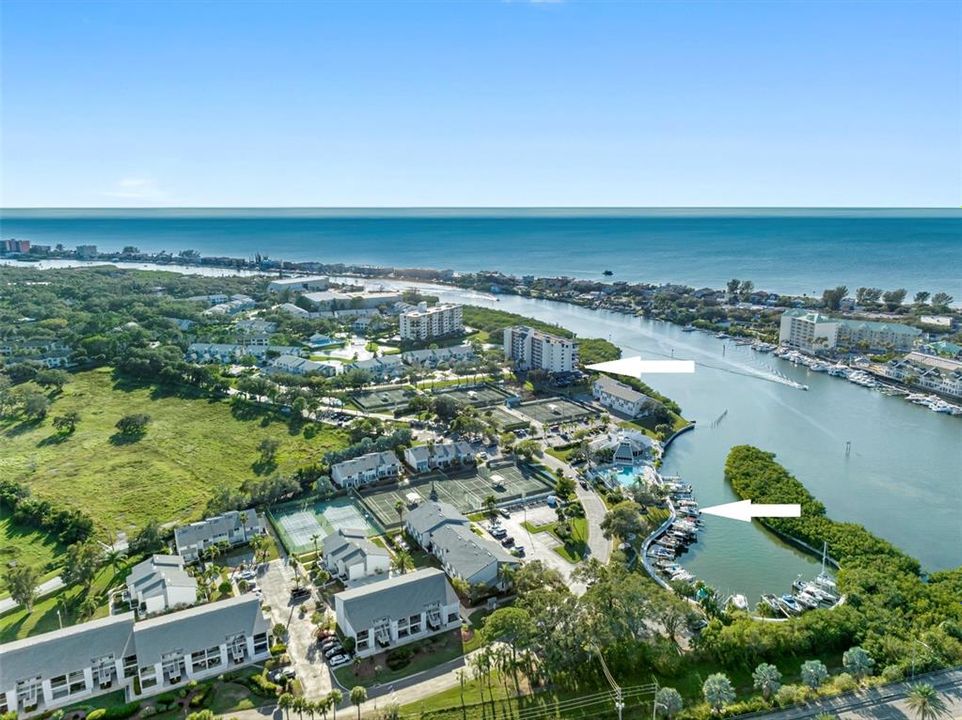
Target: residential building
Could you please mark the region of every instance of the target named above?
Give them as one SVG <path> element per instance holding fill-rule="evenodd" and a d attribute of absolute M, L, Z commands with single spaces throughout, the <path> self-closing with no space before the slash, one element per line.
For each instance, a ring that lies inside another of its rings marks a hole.
<path fill-rule="evenodd" d="M 919 329 L 901 323 L 868 321 L 834 318 L 818 312 L 799 308 L 786 310 L 780 320 L 779 343 L 813 353 L 838 349 L 853 350 L 857 349 L 906 351 L 911 349 L 922 333 Z"/>
<path fill-rule="evenodd" d="M 272 360 L 270 368 L 276 372 L 282 372 L 297 375 L 305 375 L 313 373 L 317 373 L 327 377 L 332 377 L 337 374 L 339 366 L 333 363 L 313 361 L 292 355 L 282 355 Z"/>
<path fill-rule="evenodd" d="M 415 473 L 422 473 L 434 469 L 440 468 L 444 469 L 475 462 L 475 452 L 469 443 L 462 441 L 453 442 L 448 441 L 427 445 L 421 445 L 404 449 L 404 460 Z"/>
<path fill-rule="evenodd" d="M 374 309 L 384 306 L 391 306 L 402 299 L 400 292 L 376 291 L 346 292 L 335 290 L 327 290 L 319 292 L 304 293 L 303 298 L 311 304 L 317 312 L 328 313 L 337 311 Z"/>
<path fill-rule="evenodd" d="M 941 330 L 951 330 L 954 325 L 954 318 L 950 316 L 923 315 L 918 319 L 921 324 L 937 328 Z"/>
<path fill-rule="evenodd" d="M 195 562 L 208 547 L 221 543 L 236 545 L 245 543 L 252 537 L 263 532 L 261 521 L 253 508 L 241 511 L 231 511 L 196 522 L 176 528 L 174 534 L 177 553 L 188 563 Z"/>
<path fill-rule="evenodd" d="M 350 582 L 376 575 L 387 575 L 390 571 L 390 555 L 386 549 L 368 540 L 366 530 L 360 529 L 342 528 L 324 538 L 322 542 L 324 564 L 330 574 L 344 582 Z"/>
<path fill-rule="evenodd" d="M 334 464 L 331 469 L 331 480 L 337 486 L 342 488 L 357 487 L 375 483 L 386 478 L 398 477 L 401 470 L 401 465 L 396 455 L 388 450 L 383 452 L 374 452 Z"/>
<path fill-rule="evenodd" d="M 215 362 L 223 364 L 235 363 L 246 356 L 251 356 L 260 361 L 264 361 L 269 354 L 278 356 L 289 355 L 298 355 L 304 352 L 302 347 L 232 343 L 191 343 L 186 354 L 186 360 L 194 362 Z"/>
<path fill-rule="evenodd" d="M 333 595 L 337 624 L 342 635 L 353 640 L 356 654 L 365 657 L 461 627 L 459 599 L 444 574 L 435 567 L 407 573 L 347 590 Z"/>
<path fill-rule="evenodd" d="M 292 303 L 284 303 L 274 308 L 296 317 L 306 318 L 311 316 L 311 312 Z"/>
<path fill-rule="evenodd" d="M 409 365 L 433 369 L 444 363 L 449 364 L 471 360 L 475 358 L 474 350 L 470 344 L 463 344 L 451 347 L 431 349 L 414 350 L 401 353 L 402 362 Z"/>
<path fill-rule="evenodd" d="M 323 291 L 329 289 L 329 278 L 325 276 L 306 276 L 302 277 L 297 277 L 283 278 L 271 281 L 268 285 L 268 292 L 278 293 L 286 291 L 298 292 L 313 291 Z"/>
<path fill-rule="evenodd" d="M 23 719 L 37 715 L 122 689 L 128 701 L 169 691 L 195 680 L 201 680 L 269 658 L 269 625 L 261 610 L 260 601 L 251 594 L 200 606 L 137 622 L 133 612 L 119 614 L 0 645 L 0 713 L 15 712 Z"/>
<path fill-rule="evenodd" d="M 606 375 L 600 375 L 592 387 L 593 397 L 604 406 L 616 412 L 629 417 L 636 417 L 642 413 L 646 402 L 649 398 L 644 394 Z"/>
<path fill-rule="evenodd" d="M 126 596 L 131 608 L 138 616 L 142 617 L 192 605 L 197 602 L 197 581 L 184 570 L 185 563 L 184 558 L 179 555 L 165 555 L 157 554 L 135 565 L 128 576 L 126 584 Z"/>
<path fill-rule="evenodd" d="M 940 340 L 925 345 L 922 349 L 927 354 L 962 360 L 962 345 L 948 341 Z"/>
<path fill-rule="evenodd" d="M 228 301 L 216 304 L 204 311 L 204 315 L 212 316 L 215 315 L 233 315 L 243 311 L 254 307 L 256 303 L 253 298 L 242 294 L 236 294 L 231 296 Z"/>
<path fill-rule="evenodd" d="M 381 380 L 396 377 L 400 377 L 404 372 L 403 362 L 400 355 L 394 354 L 375 357 L 361 361 L 357 361 L 347 366 L 347 369 L 354 369 L 363 370 L 369 373 L 376 379 Z"/>
<path fill-rule="evenodd" d="M 96 259 L 98 255 L 97 245 L 78 245 L 75 250 L 75 254 L 78 259 Z"/>
<path fill-rule="evenodd" d="M 255 318 L 255 319 L 238 320 L 234 325 L 238 330 L 244 333 L 257 336 L 266 336 L 275 332 L 277 327 L 276 323 Z"/>
<path fill-rule="evenodd" d="M 7 239 L 0 241 L 0 252 L 5 253 L 17 254 L 18 253 L 29 253 L 31 248 L 31 242 L 28 240 Z"/>
<path fill-rule="evenodd" d="M 399 319 L 400 335 L 402 341 L 423 341 L 434 338 L 464 333 L 463 306 L 458 304 L 442 303 L 429 308 L 426 302 L 421 302 L 416 309 L 406 311 L 401 314 Z"/>
<path fill-rule="evenodd" d="M 506 359 L 514 361 L 515 366 L 522 370 L 540 369 L 552 373 L 571 373 L 578 367 L 578 344 L 575 340 L 554 335 L 526 326 L 504 328 L 503 337 L 503 346 Z"/>
<path fill-rule="evenodd" d="M 430 501 L 422 504 L 408 513 L 405 519 L 405 529 L 409 536 L 422 547 L 428 547 L 433 532 L 446 525 L 460 525 L 469 526 L 470 522 L 463 514 L 450 504 L 442 501 Z"/>
<path fill-rule="evenodd" d="M 913 387 L 956 398 L 962 398 L 962 361 L 910 351 L 904 358 L 891 361 L 884 366 L 882 372 L 885 376 Z"/>
<path fill-rule="evenodd" d="M 449 577 L 462 579 L 473 586 L 503 587 L 503 570 L 505 566 L 516 566 L 520 562 L 504 550 L 498 543 L 479 536 L 472 531 L 468 519 L 449 503 L 430 501 L 420 505 L 408 513 L 405 520 L 405 530 L 423 549 L 438 558 Z"/>
<path fill-rule="evenodd" d="M 220 293 L 219 293 L 205 295 L 193 296 L 186 298 L 187 301 L 207 303 L 209 305 L 215 305 L 225 303 L 230 299 L 228 295 Z"/>

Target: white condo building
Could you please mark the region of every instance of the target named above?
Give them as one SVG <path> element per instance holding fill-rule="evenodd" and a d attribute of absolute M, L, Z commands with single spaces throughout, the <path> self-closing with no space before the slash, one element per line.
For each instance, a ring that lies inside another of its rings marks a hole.
<path fill-rule="evenodd" d="M 921 334 L 919 329 L 901 323 L 868 321 L 834 318 L 815 311 L 800 309 L 784 311 L 780 321 L 779 343 L 810 352 L 832 350 L 836 348 L 856 349 L 863 345 L 866 349 L 910 351 Z"/>
<path fill-rule="evenodd" d="M 524 370 L 540 369 L 552 373 L 569 373 L 576 369 L 578 361 L 578 344 L 575 340 L 554 335 L 526 326 L 505 327 L 503 342 L 505 357 L 513 361 L 516 366 Z"/>
<path fill-rule="evenodd" d="M 463 316 L 463 306 L 456 304 L 441 304 L 431 307 L 422 302 L 417 308 L 403 312 L 400 316 L 400 336 L 402 340 L 415 341 L 421 341 L 439 337 L 462 333 L 464 329 Z"/>

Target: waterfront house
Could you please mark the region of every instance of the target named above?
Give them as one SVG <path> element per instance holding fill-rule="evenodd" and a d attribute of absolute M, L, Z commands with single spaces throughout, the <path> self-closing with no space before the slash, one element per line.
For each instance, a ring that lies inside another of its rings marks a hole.
<path fill-rule="evenodd" d="M 324 538 L 322 542 L 324 564 L 329 573 L 343 582 L 350 582 L 376 575 L 387 575 L 390 570 L 390 555 L 387 550 L 368 540 L 366 531 L 362 529 L 342 528 Z"/>
<path fill-rule="evenodd" d="M 128 701 L 178 689 L 192 680 L 202 680 L 269 658 L 269 625 L 260 608 L 260 601 L 251 594 L 200 606 L 137 622 L 133 612 L 122 613 L 0 645 L 0 714 L 15 712 L 22 718 L 28 718 L 120 690 Z"/>
<path fill-rule="evenodd" d="M 253 508 L 241 511 L 231 511 L 196 522 L 175 528 L 174 536 L 177 553 L 188 563 L 196 561 L 209 546 L 225 543 L 231 546 L 245 543 L 255 535 L 264 533 L 259 518 Z"/>
<path fill-rule="evenodd" d="M 331 467 L 331 479 L 334 485 L 341 488 L 359 487 L 377 482 L 383 479 L 397 477 L 401 470 L 401 465 L 396 455 L 389 451 L 370 453 L 337 463 Z"/>
<path fill-rule="evenodd" d="M 459 599 L 444 574 L 439 569 L 429 568 L 370 583 L 335 594 L 334 603 L 337 625 L 342 635 L 354 641 L 355 652 L 360 657 L 365 657 L 461 627 Z"/>
<path fill-rule="evenodd" d="M 185 560 L 179 555 L 167 555 L 157 554 L 139 563 L 132 568 L 126 582 L 126 598 L 132 610 L 142 617 L 196 604 L 197 599 L 197 581 L 184 570 Z"/>
<path fill-rule="evenodd" d="M 600 375 L 592 387 L 593 397 L 604 406 L 614 411 L 631 418 L 636 417 L 642 413 L 645 403 L 649 398 L 641 392 L 635 390 L 629 386 L 605 375 Z"/>

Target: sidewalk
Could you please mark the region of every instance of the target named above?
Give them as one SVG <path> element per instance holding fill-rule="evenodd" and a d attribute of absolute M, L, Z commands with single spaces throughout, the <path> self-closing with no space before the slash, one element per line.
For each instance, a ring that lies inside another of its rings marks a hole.
<path fill-rule="evenodd" d="M 60 576 L 57 576 L 37 586 L 36 590 L 36 594 L 38 598 L 45 596 L 63 587 L 64 583 Z M 0 600 L 0 614 L 7 612 L 15 608 L 18 604 L 12 598 L 8 597 Z"/>

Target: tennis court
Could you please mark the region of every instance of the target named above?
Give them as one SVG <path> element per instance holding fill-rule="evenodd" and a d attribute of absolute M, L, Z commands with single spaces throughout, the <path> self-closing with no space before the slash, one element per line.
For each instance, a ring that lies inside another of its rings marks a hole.
<path fill-rule="evenodd" d="M 499 431 L 505 431 L 512 430 L 524 427 L 530 424 L 529 421 L 518 417 L 508 412 L 503 408 L 499 407 L 495 407 L 483 411 L 481 415 L 495 424 Z"/>
<path fill-rule="evenodd" d="M 478 407 L 483 407 L 492 405 L 503 404 L 510 394 L 502 389 L 488 385 L 480 385 L 468 388 L 460 388 L 438 391 L 437 395 L 444 395 L 452 398 L 462 403 Z"/>
<path fill-rule="evenodd" d="M 361 409 L 365 411 L 377 411 L 387 409 L 402 409 L 407 407 L 409 396 L 413 391 L 411 387 L 388 388 L 356 393 L 351 396 L 352 401 Z"/>
<path fill-rule="evenodd" d="M 565 398 L 555 397 L 523 403 L 516 408 L 520 413 L 543 425 L 551 425 L 564 422 L 571 422 L 593 416 L 597 413 Z"/>
<path fill-rule="evenodd" d="M 318 544 L 326 536 L 344 528 L 357 528 L 366 529 L 369 534 L 379 534 L 372 519 L 365 517 L 366 512 L 358 507 L 353 500 L 346 498 L 339 498 L 331 501 L 313 501 L 294 503 L 275 508 L 271 515 L 271 520 L 289 554 L 296 554 L 312 551 L 314 547 L 314 537 L 317 536 Z"/>
<path fill-rule="evenodd" d="M 392 529 L 401 524 L 396 505 L 400 501 L 405 508 L 430 500 L 432 484 L 438 500 L 449 503 L 465 514 L 483 509 L 485 499 L 489 496 L 494 496 L 500 506 L 519 498 L 546 494 L 552 490 L 551 478 L 528 466 L 517 466 L 512 463 L 493 468 L 482 467 L 476 471 L 447 475 L 439 472 L 413 483 L 363 494 L 361 498 L 381 526 Z"/>

